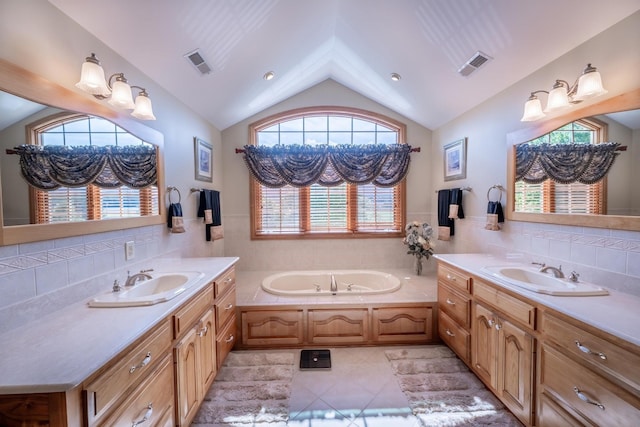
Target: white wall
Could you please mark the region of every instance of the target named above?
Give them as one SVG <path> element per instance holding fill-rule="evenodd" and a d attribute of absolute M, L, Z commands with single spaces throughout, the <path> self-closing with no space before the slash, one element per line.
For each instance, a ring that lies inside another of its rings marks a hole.
<path fill-rule="evenodd" d="M 467 179 L 456 183 L 473 187 L 473 192 L 465 197 L 464 206 L 467 219 L 459 222 L 454 240 L 439 247 L 439 252 L 487 252 L 500 253 L 517 252 L 525 254 L 524 260 L 540 260 L 552 265 L 562 264 L 564 271 L 578 270 L 582 278 L 640 295 L 640 233 L 602 229 L 517 222 L 507 222 L 501 232 L 484 231 L 484 217 L 486 210 L 488 188 L 496 183 L 506 186 L 506 134 L 528 126 L 520 121 L 523 105 L 531 91 L 538 89 L 549 89 L 556 78 L 573 81 L 588 62 L 596 66 L 603 76 L 603 82 L 610 97 L 640 87 L 640 50 L 637 43 L 640 38 L 640 11 L 602 33 L 494 97 L 433 132 L 432 159 L 442 156 L 443 145 L 462 137 L 468 137 L 468 162 Z M 432 182 L 437 189 L 444 186 L 441 162 L 432 163 Z M 628 185 L 637 186 L 638 171 Z M 491 72 L 490 64 L 479 72 Z M 431 206 L 435 207 L 436 199 L 432 194 Z M 638 154 L 624 152 L 621 156 Z"/>
<path fill-rule="evenodd" d="M 183 234 L 169 234 L 165 226 L 146 227 L 72 238 L 0 247 L 0 332 L 101 291 L 109 289 L 114 278 L 123 279 L 127 269 L 135 270 L 153 265 L 155 257 L 168 254 L 187 256 L 218 256 L 223 254 L 225 240 L 205 242 L 203 223 L 196 218 L 197 196 L 188 194 L 191 187 L 222 189 L 221 135 L 219 131 L 152 81 L 138 70 L 48 2 L 41 0 L 1 0 L 0 5 L 0 57 L 38 74 L 51 81 L 74 90 L 84 58 L 94 51 L 99 58 L 106 73 L 124 72 L 131 83 L 144 87 L 149 91 L 157 121 L 143 122 L 163 133 L 165 140 L 165 184 L 178 187 L 182 195 L 182 203 L 188 231 Z M 194 135 L 214 145 L 214 174 L 212 184 L 195 180 L 193 141 Z M 127 239 L 136 241 L 136 258 L 132 261 L 124 261 L 124 243 Z"/>
<path fill-rule="evenodd" d="M 224 130 L 222 134 L 223 145 L 225 196 L 224 208 L 225 238 L 225 255 L 240 257 L 239 268 L 249 270 L 313 269 L 330 268 L 405 268 L 410 269 L 413 261 L 412 257 L 406 254 L 406 248 L 399 239 L 355 239 L 250 241 L 249 190 L 249 172 L 242 159 L 234 150 L 248 144 L 249 133 L 248 128 L 249 124 L 272 114 L 296 108 L 327 105 L 353 107 L 372 111 L 388 116 L 406 124 L 407 128 L 407 142 L 412 146 L 421 148 L 421 153 L 412 153 L 410 169 L 407 179 L 407 219 L 430 221 L 429 213 L 432 209 L 428 194 L 433 188 L 429 171 L 431 147 L 431 132 L 422 126 L 352 91 L 332 80 L 327 80 L 277 105 Z"/>

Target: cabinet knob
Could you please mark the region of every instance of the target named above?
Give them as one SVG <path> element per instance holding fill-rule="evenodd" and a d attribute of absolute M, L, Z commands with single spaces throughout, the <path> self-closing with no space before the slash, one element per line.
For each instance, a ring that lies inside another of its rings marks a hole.
<path fill-rule="evenodd" d="M 447 297 L 446 302 L 449 305 L 456 305 L 456 303 L 448 298 Z"/>
<path fill-rule="evenodd" d="M 143 418 L 138 421 L 134 421 L 132 424 L 132 427 L 136 427 L 141 424 L 151 419 L 153 413 L 152 402 L 147 405 L 146 411 L 143 417 Z"/>
<path fill-rule="evenodd" d="M 149 364 L 151 360 L 151 352 L 148 352 L 143 360 L 138 365 L 134 366 L 131 367 L 129 372 L 131 374 L 137 370 L 142 368 Z"/>
<path fill-rule="evenodd" d="M 449 274 L 447 274 L 446 278 L 449 280 L 456 282 L 454 281 L 456 281 L 456 277 Z"/>
<path fill-rule="evenodd" d="M 446 335 L 450 336 L 451 337 L 455 337 L 455 334 L 448 329 L 445 330 Z"/>
<path fill-rule="evenodd" d="M 495 325 L 495 329 L 499 331 L 500 330 L 502 329 L 502 325 L 500 323 L 496 323 Z"/>
<path fill-rule="evenodd" d="M 226 283 L 231 283 L 233 279 L 230 277 L 227 278 L 223 281 Z"/>
<path fill-rule="evenodd" d="M 206 335 L 208 331 L 208 327 L 206 326 L 205 326 L 196 334 L 200 337 L 202 337 Z"/>
<path fill-rule="evenodd" d="M 233 304 L 229 303 L 225 308 L 225 310 L 231 310 L 233 308 Z"/>
<path fill-rule="evenodd" d="M 576 386 L 575 387 L 574 385 L 573 390 L 578 397 L 579 398 L 583 401 L 589 404 L 596 406 L 601 410 L 605 410 L 605 406 L 600 403 L 591 399 Z"/>
<path fill-rule="evenodd" d="M 598 357 L 603 360 L 607 360 L 607 355 L 601 352 L 593 351 L 589 348 L 588 347 L 583 345 L 580 341 L 576 340 L 575 339 L 575 343 L 578 349 L 582 352 L 586 354 L 594 355 L 594 356 Z"/>
<path fill-rule="evenodd" d="M 489 327 L 493 327 L 495 323 L 495 320 L 491 319 L 487 319 L 489 320 L 487 322 Z"/>
<path fill-rule="evenodd" d="M 232 335 L 230 335 L 229 338 L 228 338 L 224 341 L 227 343 L 233 342 L 234 340 L 234 336 Z"/>

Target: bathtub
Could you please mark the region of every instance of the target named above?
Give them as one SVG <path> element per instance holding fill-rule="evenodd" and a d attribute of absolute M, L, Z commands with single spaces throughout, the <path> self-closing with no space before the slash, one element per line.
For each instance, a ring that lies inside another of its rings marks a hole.
<path fill-rule="evenodd" d="M 261 283 L 262 289 L 272 294 L 288 296 L 351 295 L 364 295 L 390 293 L 399 289 L 401 285 L 400 279 L 391 274 L 370 270 L 325 270 L 321 271 L 292 271 L 274 274 L 267 277 Z M 330 288 L 332 274 L 337 284 L 337 291 L 333 292 Z"/>

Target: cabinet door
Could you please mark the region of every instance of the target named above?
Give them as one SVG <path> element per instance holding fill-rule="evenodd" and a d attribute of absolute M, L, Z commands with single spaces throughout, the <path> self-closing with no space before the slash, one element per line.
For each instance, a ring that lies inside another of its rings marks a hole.
<path fill-rule="evenodd" d="M 534 345 L 532 336 L 510 322 L 500 318 L 496 320 L 495 328 L 497 332 L 498 346 L 497 392 L 512 412 L 522 420 L 531 424 L 532 404 L 533 364 L 533 353 Z"/>
<path fill-rule="evenodd" d="M 213 382 L 217 372 L 216 355 L 215 317 L 213 309 L 206 312 L 201 321 L 199 329 L 197 333 L 199 341 L 200 365 L 200 375 L 202 379 L 202 392 L 204 396 Z"/>
<path fill-rule="evenodd" d="M 175 356 L 176 364 L 178 421 L 180 426 L 188 426 L 191 420 L 195 415 L 199 406 L 201 393 L 201 382 L 199 379 L 200 374 L 199 370 L 200 362 L 198 333 L 198 329 L 192 328 L 175 347 Z"/>
<path fill-rule="evenodd" d="M 496 333 L 494 329 L 495 321 L 495 316 L 492 311 L 480 304 L 474 303 L 473 307 L 472 336 L 471 342 L 472 352 L 472 366 L 476 374 L 487 384 L 491 386 L 494 390 L 497 389 L 497 377 L 496 373 L 497 365 L 497 352 Z"/>

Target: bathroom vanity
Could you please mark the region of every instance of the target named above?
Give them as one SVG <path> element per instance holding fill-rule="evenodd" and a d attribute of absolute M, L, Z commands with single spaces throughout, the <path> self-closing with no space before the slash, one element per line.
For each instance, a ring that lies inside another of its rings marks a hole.
<path fill-rule="evenodd" d="M 173 264 L 177 271 L 203 271 L 205 275 L 200 282 L 170 301 L 143 307 L 91 308 L 84 304 L 71 306 L 37 323 L 3 335 L 13 343 L 2 350 L 3 363 L 0 369 L 0 426 L 72 426 L 123 425 L 188 426 L 196 413 L 219 368 L 235 342 L 236 330 L 235 299 L 235 264 L 238 258 L 176 259 Z M 171 262 L 166 262 L 166 268 L 172 268 Z"/>
<path fill-rule="evenodd" d="M 486 271 L 484 267 L 506 262 L 487 255 L 458 254 L 454 255 L 438 255 L 438 299 L 439 335 L 484 383 L 526 426 L 632 425 L 640 419 L 640 334 L 638 330 L 640 298 L 615 292 L 605 296 L 554 296 L 537 293 L 495 280 Z"/>

